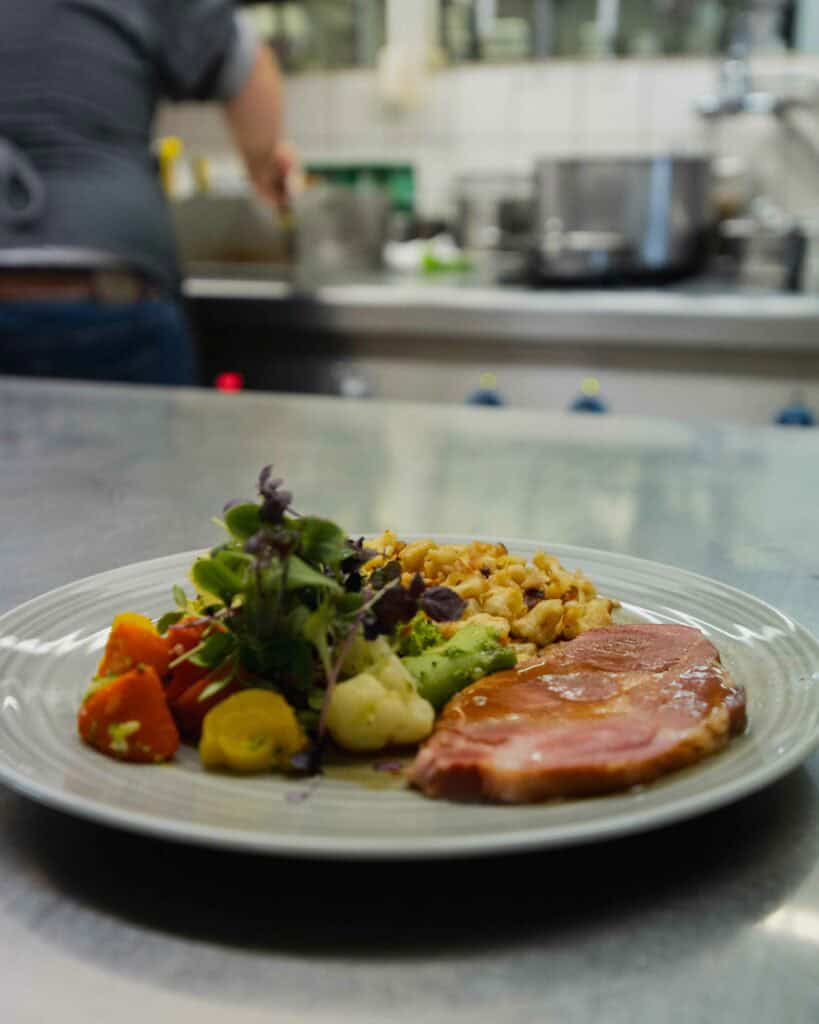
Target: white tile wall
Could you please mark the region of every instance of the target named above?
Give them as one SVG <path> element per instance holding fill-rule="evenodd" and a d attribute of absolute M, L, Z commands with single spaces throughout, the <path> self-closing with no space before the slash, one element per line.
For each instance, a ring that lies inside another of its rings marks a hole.
<path fill-rule="evenodd" d="M 307 160 L 384 160 L 413 162 L 417 172 L 419 207 L 430 216 L 449 212 L 453 178 L 458 173 L 480 170 L 526 171 L 538 155 L 636 154 L 661 151 L 737 154 L 747 160 L 767 191 L 794 212 L 819 208 L 819 160 L 795 133 L 769 119 L 746 116 L 715 125 L 706 123 L 693 111 L 694 98 L 714 91 L 719 66 L 713 59 L 655 59 L 599 63 L 563 61 L 539 64 L 456 68 L 431 74 L 423 107 L 404 113 L 389 112 L 379 100 L 376 73 L 369 71 L 332 72 L 291 77 L 287 83 L 287 132 Z M 230 144 L 218 110 L 186 106 L 163 112 L 158 130 L 182 135 L 194 150 L 227 154 Z M 782 72 L 819 72 L 819 57 L 783 57 L 758 59 L 754 70 L 766 75 Z M 800 121 L 819 143 L 819 119 L 809 114 Z"/>

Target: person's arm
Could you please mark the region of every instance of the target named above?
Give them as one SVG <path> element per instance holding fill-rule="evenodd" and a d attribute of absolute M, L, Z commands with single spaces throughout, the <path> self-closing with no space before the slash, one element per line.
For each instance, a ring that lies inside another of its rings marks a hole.
<path fill-rule="evenodd" d="M 267 46 L 260 44 L 249 75 L 239 92 L 225 103 L 225 115 L 235 143 L 245 163 L 252 183 L 262 196 L 281 207 L 287 203 L 287 179 L 295 164 L 294 152 L 281 138 L 282 112 L 282 78 L 273 54 Z"/>

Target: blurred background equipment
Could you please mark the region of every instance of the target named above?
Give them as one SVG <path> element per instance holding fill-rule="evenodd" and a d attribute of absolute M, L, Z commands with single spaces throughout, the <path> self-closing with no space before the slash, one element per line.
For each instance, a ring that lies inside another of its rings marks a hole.
<path fill-rule="evenodd" d="M 535 224 L 531 271 L 534 282 L 631 282 L 645 280 L 670 280 L 701 272 L 706 263 L 713 225 L 710 159 L 703 157 L 667 156 L 646 158 L 542 159 L 537 162 L 535 176 Z"/>
<path fill-rule="evenodd" d="M 819 405 L 819 4 L 795 0 L 402 0 L 293 0 L 252 5 L 249 10 L 287 68 L 287 131 L 301 152 L 306 187 L 283 222 L 251 205 L 243 179 L 231 171 L 218 130 L 204 115 L 164 118 L 162 128 L 186 143 L 178 165 L 177 229 L 189 272 L 186 288 L 208 373 L 226 365 L 224 336 L 230 334 L 230 364 L 245 373 L 246 387 L 457 401 L 499 394 L 507 405 L 597 408 L 773 422 L 790 407 L 798 385 L 808 410 Z M 494 374 L 492 387 L 477 387 L 481 374 Z M 595 380 L 605 398 L 587 391 Z"/>

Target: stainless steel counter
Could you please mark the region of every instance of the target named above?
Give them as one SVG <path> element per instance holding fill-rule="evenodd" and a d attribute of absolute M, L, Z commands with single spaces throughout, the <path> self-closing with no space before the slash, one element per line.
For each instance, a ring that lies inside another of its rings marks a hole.
<path fill-rule="evenodd" d="M 244 276 L 227 268 L 203 274 L 194 269 L 185 284 L 185 296 L 194 303 L 230 303 L 236 316 L 249 307 L 265 305 L 271 328 L 293 323 L 303 330 L 318 329 L 343 335 L 395 337 L 434 335 L 437 339 L 454 338 L 543 346 L 554 342 L 592 343 L 596 346 L 628 344 L 632 348 L 676 347 L 713 350 L 819 352 L 819 296 L 792 295 L 694 282 L 662 289 L 590 290 L 532 290 L 517 286 L 490 286 L 478 276 L 419 278 L 386 274 L 301 288 L 288 281 L 261 275 Z"/>
<path fill-rule="evenodd" d="M 412 1022 L 427 1021 L 693 1024 L 697 1022 L 814 1024 L 819 1014 L 819 756 L 767 790 L 699 820 L 606 845 L 494 860 L 418 865 L 309 864 L 179 847 L 70 819 L 0 788 L 0 1019 L 18 1024 L 58 1018 L 63 1024 L 156 1022 Z M 452 531 L 524 536 L 600 547 L 675 563 L 750 590 L 819 632 L 819 557 L 814 518 L 819 498 L 819 433 L 765 428 L 715 428 L 657 419 L 580 418 L 515 411 L 298 398 L 38 384 L 0 380 L 0 456 L 2 463 L 0 611 L 78 576 L 211 542 L 210 518 L 227 498 L 248 493 L 259 466 L 271 459 L 293 487 L 300 507 L 331 515 L 355 530 Z"/>
<path fill-rule="evenodd" d="M 797 396 L 819 411 L 819 297 L 734 289 L 699 280 L 662 289 L 533 291 L 514 286 L 490 286 L 481 274 L 421 279 L 385 274 L 303 287 L 257 268 L 256 277 L 241 277 L 236 266 L 189 277 L 186 288 L 199 339 L 204 379 L 209 382 L 228 369 L 242 372 L 249 387 L 280 391 L 369 394 L 380 398 L 461 402 L 478 387 L 482 374 L 492 374 L 503 397 L 511 405 L 552 410 L 568 408 L 586 376 L 599 378 L 607 407 L 622 414 L 698 416 L 715 421 L 771 422 Z"/>

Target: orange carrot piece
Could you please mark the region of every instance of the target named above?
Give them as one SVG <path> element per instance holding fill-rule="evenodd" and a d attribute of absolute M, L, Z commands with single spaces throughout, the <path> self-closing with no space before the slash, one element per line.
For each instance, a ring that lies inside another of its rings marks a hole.
<path fill-rule="evenodd" d="M 108 675 L 118 676 L 140 664 L 152 666 L 161 680 L 167 674 L 170 656 L 167 638 L 160 636 L 151 620 L 144 616 L 133 613 L 123 613 L 114 618 L 104 653 L 97 670 L 97 676 L 102 677 Z"/>
<path fill-rule="evenodd" d="M 208 627 L 214 625 L 209 619 L 188 617 L 169 627 L 167 637 L 171 662 L 190 651 L 202 641 L 203 634 Z M 206 667 L 195 665 L 189 659 L 169 669 L 165 687 L 166 697 L 170 705 L 180 698 L 188 688 L 198 682 L 211 671 Z"/>
<path fill-rule="evenodd" d="M 78 714 L 78 731 L 83 740 L 105 754 L 123 761 L 146 763 L 157 763 L 172 758 L 179 746 L 179 733 L 167 705 L 162 685 L 155 669 L 150 666 L 140 665 L 92 690 L 83 703 Z"/>
<path fill-rule="evenodd" d="M 240 691 L 243 687 L 239 679 L 235 678 L 216 693 L 201 701 L 201 696 L 208 686 L 225 678 L 226 674 L 231 670 L 230 666 L 220 666 L 189 687 L 180 697 L 169 703 L 171 711 L 181 734 L 187 741 L 197 743 L 201 736 L 203 720 L 208 711 L 231 695 Z"/>

